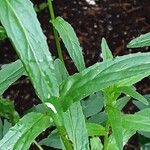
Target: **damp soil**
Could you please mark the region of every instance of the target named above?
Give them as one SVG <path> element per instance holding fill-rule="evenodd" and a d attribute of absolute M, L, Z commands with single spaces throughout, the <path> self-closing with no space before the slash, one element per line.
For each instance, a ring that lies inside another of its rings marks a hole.
<path fill-rule="evenodd" d="M 100 42 L 103 36 L 107 39 L 110 48 L 114 56 L 122 55 L 131 53 L 142 52 L 146 52 L 150 51 L 148 47 L 136 49 L 127 49 L 126 46 L 129 41 L 134 38 L 140 35 L 150 31 L 150 0 L 95 0 L 95 5 L 91 5 L 86 2 L 86 0 L 53 0 L 56 16 L 61 16 L 71 24 L 74 28 L 76 32 L 82 47 L 85 60 L 87 67 L 101 60 Z M 10 98 L 8 99 L 14 100 L 15 106 L 16 109 L 21 116 L 23 116 L 24 112 L 30 108 L 34 105 L 36 105 L 41 102 L 37 97 L 32 86 L 30 82 L 27 78 L 23 77 L 17 81 L 4 93 L 3 97 Z M 54 42 L 54 37 L 53 37 L 51 24 L 49 22 L 49 13 L 47 8 L 38 13 L 38 18 L 41 24 L 44 33 L 47 37 L 47 41 L 52 54 L 56 59 L 57 54 Z M 16 60 L 17 56 L 12 47 L 9 40 L 7 40 L 0 42 L 0 65 L 4 64 L 9 63 Z M 146 78 L 136 85 L 139 92 L 143 94 L 150 94 L 150 80 Z M 133 136 L 124 149 L 127 150 L 139 150 L 139 135 L 137 134 Z M 76 69 L 62 44 L 63 48 L 63 54 L 67 68 L 71 74 L 75 73 Z M 127 113 L 133 113 L 138 110 L 131 102 L 123 109 Z M 40 3 L 44 0 L 32 0 L 33 3 L 38 5 Z M 31 146 L 31 150 L 36 150 L 36 146 Z M 43 134 L 39 136 L 42 138 Z"/>

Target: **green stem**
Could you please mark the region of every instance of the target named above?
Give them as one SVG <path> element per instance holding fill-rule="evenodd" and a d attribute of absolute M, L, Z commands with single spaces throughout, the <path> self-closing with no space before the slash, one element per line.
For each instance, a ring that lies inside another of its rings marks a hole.
<path fill-rule="evenodd" d="M 58 130 L 58 132 L 66 149 L 67 150 L 73 150 L 73 147 L 71 143 L 67 137 L 68 137 L 67 134 L 65 127 L 63 125 L 59 115 L 58 114 L 54 114 L 53 112 L 52 117 L 54 122 Z"/>
<path fill-rule="evenodd" d="M 108 136 L 109 132 L 109 125 L 107 121 L 106 126 L 106 131 L 107 133 L 104 137 L 104 143 L 103 150 L 107 150 L 108 143 L 109 141 L 109 136 L 108 138 L 109 134 Z"/>
<path fill-rule="evenodd" d="M 58 56 L 60 60 L 64 63 L 64 61 L 61 48 L 60 42 L 59 39 L 60 41 L 58 34 L 58 33 L 54 27 L 53 26 L 53 31 L 56 45 Z M 55 18 L 54 11 L 52 3 L 52 0 L 48 0 L 48 5 L 50 13 L 51 19 L 54 20 Z"/>
<path fill-rule="evenodd" d="M 33 143 L 37 146 L 39 150 L 43 150 L 43 149 L 34 139 L 34 142 Z"/>

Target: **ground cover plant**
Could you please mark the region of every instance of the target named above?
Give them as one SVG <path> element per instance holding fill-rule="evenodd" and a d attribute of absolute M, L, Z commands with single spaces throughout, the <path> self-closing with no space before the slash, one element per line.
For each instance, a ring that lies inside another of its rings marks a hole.
<path fill-rule="evenodd" d="M 6 89 L 22 75 L 26 75 L 31 81 L 37 94 L 42 103 L 29 110 L 21 119 L 14 109 L 13 103 L 1 97 L 0 106 L 0 113 L 2 118 L 0 124 L 1 134 L 0 149 L 4 150 L 11 149 L 17 150 L 21 149 L 27 150 L 33 142 L 39 149 L 42 149 L 41 145 L 45 145 L 56 148 L 69 150 L 74 149 L 78 150 L 82 149 L 99 149 L 110 150 L 117 149 L 121 150 L 131 136 L 137 132 L 144 134 L 150 131 L 150 114 L 149 103 L 147 99 L 136 91 L 134 84 L 146 77 L 150 75 L 150 53 L 140 53 L 127 55 L 113 58 L 105 39 L 102 39 L 101 46 L 103 62 L 99 62 L 87 68 L 85 66 L 84 60 L 79 42 L 73 29 L 65 20 L 60 17 L 55 18 L 51 1 L 49 0 L 48 3 L 52 20 L 51 23 L 54 28 L 54 32 L 59 59 L 53 60 L 49 51 L 45 37 L 42 31 L 31 2 L 27 0 L 0 0 L 0 20 L 3 27 L 0 28 L 0 38 L 3 39 L 7 37 L 11 40 L 13 46 L 20 59 L 16 61 L 1 67 L 0 74 L 0 94 L 2 95 Z M 62 40 L 66 48 L 78 71 L 75 75 L 69 75 L 64 64 L 59 41 L 59 35 Z M 134 98 L 137 105 L 140 107 L 142 102 L 145 107 L 141 107 L 142 110 L 134 114 L 126 114 L 122 113 L 122 109 L 130 99 L 130 97 Z M 149 33 L 129 42 L 128 47 L 132 48 L 137 47 L 149 46 L 150 42 Z M 34 139 L 48 127 L 56 127 L 48 137 L 39 142 Z"/>

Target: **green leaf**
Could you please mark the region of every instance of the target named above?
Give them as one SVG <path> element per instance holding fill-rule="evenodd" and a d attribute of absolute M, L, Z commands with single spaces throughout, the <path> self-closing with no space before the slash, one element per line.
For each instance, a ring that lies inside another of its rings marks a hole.
<path fill-rule="evenodd" d="M 5 64 L 4 67 L 3 65 L 0 71 L 0 95 L 2 95 L 5 91 L 6 90 L 7 90 L 9 86 L 13 83 L 23 75 L 25 74 L 25 71 L 22 64 L 20 60 L 18 60 L 14 62 L 9 64 Z"/>
<path fill-rule="evenodd" d="M 55 129 L 53 132 L 52 130 L 52 132 L 48 137 L 44 139 L 39 142 L 40 145 L 43 145 L 55 148 L 60 149 L 62 149 L 62 144 L 59 136 L 57 132 L 56 131 Z"/>
<path fill-rule="evenodd" d="M 3 138 L 5 135 L 9 130 L 12 126 L 12 124 L 11 123 L 6 120 L 8 119 L 4 119 L 3 128 Z"/>
<path fill-rule="evenodd" d="M 44 10 L 46 8 L 47 8 L 48 5 L 47 2 L 41 2 L 40 4 L 36 4 L 34 7 L 35 11 L 39 13 L 40 12 Z"/>
<path fill-rule="evenodd" d="M 0 141 L 3 137 L 3 123 L 0 117 Z"/>
<path fill-rule="evenodd" d="M 143 144 L 149 143 L 149 138 L 144 137 L 146 136 L 139 135 L 139 141 L 140 145 L 145 145 Z"/>
<path fill-rule="evenodd" d="M 132 40 L 127 46 L 129 48 L 135 48 L 139 47 L 150 46 L 150 32 L 145 34 L 144 34 Z"/>
<path fill-rule="evenodd" d="M 137 132 L 147 138 L 150 138 L 150 132 L 143 132 L 139 131 Z"/>
<path fill-rule="evenodd" d="M 148 100 L 147 102 L 146 98 L 139 93 L 138 93 L 134 87 L 135 86 L 128 86 L 124 87 L 119 87 L 118 90 L 123 93 L 130 96 L 135 99 L 141 102 L 146 105 L 148 105 Z"/>
<path fill-rule="evenodd" d="M 150 143 L 145 143 L 147 144 L 142 145 L 140 149 L 141 150 L 149 150 L 150 148 Z"/>
<path fill-rule="evenodd" d="M 36 137 L 44 130 L 51 125 L 50 116 L 44 115 L 46 114 L 35 113 L 31 113 L 26 115 L 22 118 L 20 120 L 14 127 L 11 127 L 7 134 L 4 137 L 0 142 L 0 149 L 5 150 L 25 150 L 29 149 L 30 146 Z"/>
<path fill-rule="evenodd" d="M 144 97 L 148 100 L 149 104 L 148 106 L 147 104 L 147 106 L 142 103 L 138 101 L 133 101 L 134 104 L 141 110 L 148 108 L 150 108 L 150 95 L 144 95 Z M 150 138 L 150 132 L 145 132 L 139 131 L 137 132 L 145 137 Z"/>
<path fill-rule="evenodd" d="M 122 93 L 118 92 L 117 87 L 116 85 L 112 85 L 108 87 L 103 90 L 104 96 L 104 105 L 114 105 L 112 104 L 117 102 L 116 101 L 121 94 Z"/>
<path fill-rule="evenodd" d="M 100 112 L 94 115 L 89 118 L 88 117 L 88 122 L 100 124 L 106 121 L 107 120 L 107 116 L 105 112 L 103 111 L 104 112 Z"/>
<path fill-rule="evenodd" d="M 107 105 L 108 119 L 112 128 L 112 133 L 115 139 L 117 145 L 119 149 L 120 150 L 124 149 L 123 148 L 123 132 L 122 121 L 122 117 L 119 111 L 116 109 L 112 107 L 108 107 Z"/>
<path fill-rule="evenodd" d="M 11 123 L 6 120 L 8 119 L 4 119 L 3 123 L 1 119 L 0 120 L 0 141 L 8 131 L 12 125 Z"/>
<path fill-rule="evenodd" d="M 18 113 L 16 112 L 14 106 L 13 102 L 7 99 L 4 99 L 0 98 L 0 116 L 8 119 L 13 123 L 16 123 L 18 121 L 19 117 Z"/>
<path fill-rule="evenodd" d="M 94 123 L 86 123 L 87 130 L 88 132 L 88 136 L 99 136 L 106 135 L 107 132 L 106 132 L 105 128 L 101 125 Z"/>
<path fill-rule="evenodd" d="M 150 95 L 148 94 L 149 95 L 144 95 L 145 99 L 147 99 L 148 103 L 148 105 L 145 105 L 139 101 L 135 101 L 134 99 L 133 104 L 134 104 L 141 110 L 147 108 L 149 108 L 150 106 Z"/>
<path fill-rule="evenodd" d="M 89 146 L 88 135 L 85 122 L 84 116 L 82 110 L 82 106 L 81 108 L 80 102 L 75 102 L 77 103 L 72 104 L 69 109 L 65 112 L 64 113 L 64 117 L 63 115 L 64 120 L 64 124 L 70 140 L 72 141 L 74 148 L 74 150 L 89 150 Z"/>
<path fill-rule="evenodd" d="M 55 75 L 54 67 L 52 58 L 47 45 L 45 36 L 43 34 L 32 4 L 29 0 L 0 0 L 0 20 L 6 31 L 8 36 L 11 40 L 13 44 L 16 49 L 16 51 L 20 58 L 25 68 L 32 83 L 38 94 L 39 98 L 43 101 L 47 101 L 52 96 L 58 96 L 58 87 Z"/>
<path fill-rule="evenodd" d="M 25 113 L 25 114 L 33 112 L 41 113 L 51 115 L 51 111 L 49 107 L 46 107 L 48 106 L 44 103 L 36 105 L 35 105 L 30 109 L 28 109 Z"/>
<path fill-rule="evenodd" d="M 123 129 L 123 146 L 127 143 L 130 138 L 136 133 L 134 130 L 131 130 Z M 109 137 L 108 147 L 107 145 L 107 150 L 121 150 L 119 149 L 118 149 L 115 139 L 112 135 Z"/>
<path fill-rule="evenodd" d="M 107 42 L 105 38 L 102 38 L 101 48 L 102 50 L 102 55 L 103 61 L 110 60 L 108 59 L 113 59 L 113 56 L 108 46 Z"/>
<path fill-rule="evenodd" d="M 103 107 L 103 101 L 104 101 L 102 93 L 98 92 L 97 93 L 90 95 L 89 98 L 88 98 L 84 101 L 82 101 L 82 104 L 84 115 L 87 117 L 94 115 L 101 111 Z"/>
<path fill-rule="evenodd" d="M 124 56 L 118 57 L 113 60 L 105 61 L 107 62 L 98 63 L 86 69 L 81 72 L 74 75 L 70 77 L 65 81 L 62 84 L 60 88 L 60 96 L 62 101 L 62 105 L 65 112 L 67 109 L 73 102 L 78 101 L 94 93 L 104 89 L 115 84 L 115 85 L 119 87 L 124 86 L 130 86 L 135 83 L 139 81 L 150 74 L 150 53 L 139 53 L 137 54 L 132 54 Z"/>
<path fill-rule="evenodd" d="M 115 108 L 116 108 L 121 111 L 128 102 L 129 102 L 130 98 L 131 97 L 125 96 L 117 100 L 115 104 Z"/>
<path fill-rule="evenodd" d="M 90 139 L 91 150 L 103 150 L 103 146 L 100 139 L 98 137 L 94 137 Z"/>
<path fill-rule="evenodd" d="M 1 26 L 0 27 L 0 40 L 3 40 L 8 37 L 7 36 L 5 29 Z"/>
<path fill-rule="evenodd" d="M 67 70 L 65 66 L 60 59 L 56 59 L 54 62 L 55 72 L 57 80 L 60 86 L 60 84 L 61 84 L 63 80 L 67 79 L 67 78 L 69 75 Z"/>
<path fill-rule="evenodd" d="M 143 110 L 142 110 L 138 112 L 133 115 L 132 114 L 128 115 L 124 115 L 123 120 L 123 126 L 128 129 L 132 129 L 136 131 L 141 131 L 150 132 L 150 108 L 148 108 Z"/>
<path fill-rule="evenodd" d="M 147 108 L 149 108 L 150 106 L 148 105 L 146 105 L 142 103 L 139 101 L 133 100 L 133 104 L 140 110 Z"/>
<path fill-rule="evenodd" d="M 78 71 L 80 71 L 84 69 L 85 69 L 85 65 L 84 60 L 82 53 L 82 48 L 81 50 L 80 44 L 76 35 L 73 28 L 72 29 L 71 25 L 62 18 L 61 17 L 57 17 L 56 19 L 51 21 L 54 27 L 55 27 L 63 41 L 63 43 L 64 43 L 67 50 L 70 56 L 75 64 L 76 68 L 77 66 Z"/>

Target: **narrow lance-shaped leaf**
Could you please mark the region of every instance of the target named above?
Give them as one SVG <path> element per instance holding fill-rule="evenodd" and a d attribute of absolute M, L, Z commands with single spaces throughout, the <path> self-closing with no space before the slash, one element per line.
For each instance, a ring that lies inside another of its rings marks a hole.
<path fill-rule="evenodd" d="M 150 53 L 137 53 L 139 54 L 134 54 L 118 57 L 113 60 L 105 61 L 107 62 L 98 63 L 84 70 L 83 71 L 72 76 L 62 83 L 60 90 L 60 96 L 62 101 L 62 105 L 65 111 L 73 102 L 78 101 L 93 93 L 106 88 L 115 84 L 115 85 L 119 87 L 124 86 L 130 86 L 139 81 L 150 74 Z"/>
<path fill-rule="evenodd" d="M 130 98 L 129 96 L 125 96 L 123 97 L 118 99 L 115 104 L 115 108 L 116 108 L 121 111 L 128 102 L 129 102 Z"/>
<path fill-rule="evenodd" d="M 28 0 L 0 0 L 0 20 L 6 31 L 8 36 L 11 40 L 16 49 L 17 53 L 22 61 L 27 72 L 38 94 L 38 95 L 42 101 L 46 101 L 52 96 L 58 96 L 58 89 L 57 82 L 55 76 L 54 67 L 51 55 L 50 54 L 46 41 L 46 39 L 42 32 L 40 25 L 38 21 L 31 2 Z"/>
<path fill-rule="evenodd" d="M 14 62 L 9 64 L 5 64 L 5 65 L 1 67 L 0 74 L 0 95 L 2 95 L 7 88 L 18 79 L 23 75 L 25 74 L 25 71 L 23 66 L 20 60 L 18 60 Z"/>
<path fill-rule="evenodd" d="M 119 149 L 120 150 L 124 149 L 123 148 L 123 132 L 122 121 L 122 117 L 120 112 L 116 109 L 112 107 L 108 107 L 107 105 L 108 119 L 112 128 L 112 134 L 115 139 L 117 145 Z"/>
<path fill-rule="evenodd" d="M 65 47 L 66 47 L 69 54 L 75 64 L 76 68 L 77 66 L 78 71 L 80 71 L 84 69 L 85 69 L 85 65 L 84 60 L 82 53 L 82 48 L 81 50 L 80 44 L 76 35 L 73 28 L 72 29 L 71 25 L 62 18 L 61 17 L 57 17 L 56 19 L 51 21 L 54 27 L 55 27 L 63 41 L 65 45 Z"/>
<path fill-rule="evenodd" d="M 94 123 L 86 123 L 86 125 L 88 132 L 88 136 L 93 136 L 91 137 L 98 136 L 103 136 L 107 134 L 105 133 L 107 133 L 105 129 L 102 125 Z"/>
<path fill-rule="evenodd" d="M 139 93 L 138 93 L 134 87 L 135 86 L 127 86 L 125 87 L 119 87 L 118 90 L 123 93 L 128 95 L 135 99 L 140 101 L 141 102 L 146 105 L 148 105 L 148 102 L 144 96 L 143 96 Z"/>
<path fill-rule="evenodd" d="M 140 111 L 134 114 L 126 115 L 124 115 L 123 120 L 123 126 L 127 129 L 131 129 L 137 131 L 141 131 L 150 132 L 150 108 L 146 108 L 146 109 Z"/>
<path fill-rule="evenodd" d="M 80 102 L 75 102 L 77 103 L 72 104 L 69 109 L 65 112 L 64 113 L 64 124 L 66 128 L 68 135 L 73 144 L 74 148 L 74 150 L 89 150 L 88 133 L 87 133 L 85 121 Z"/>
<path fill-rule="evenodd" d="M 129 48 L 138 48 L 139 47 L 150 46 L 150 32 L 145 34 L 144 34 L 132 40 L 127 46 Z"/>
<path fill-rule="evenodd" d="M 4 137 L 0 142 L 0 149 L 3 150 L 25 150 L 29 149 L 30 146 L 36 137 L 44 130 L 51 125 L 50 116 L 44 115 L 46 114 L 35 113 L 31 113 L 26 115 L 22 118 L 20 120 L 14 127 L 11 127 L 7 134 Z"/>
<path fill-rule="evenodd" d="M 133 103 L 135 106 L 136 104 L 136 108 L 137 106 L 139 110 L 141 110 L 146 108 L 150 108 L 150 95 L 148 94 L 149 95 L 144 95 L 144 96 L 147 100 L 149 104 L 147 105 L 144 104 L 139 101 L 135 101 L 134 99 Z"/>
<path fill-rule="evenodd" d="M 102 38 L 101 46 L 102 54 L 103 61 L 110 59 L 113 59 L 113 56 L 108 46 L 107 42 L 105 38 Z"/>

